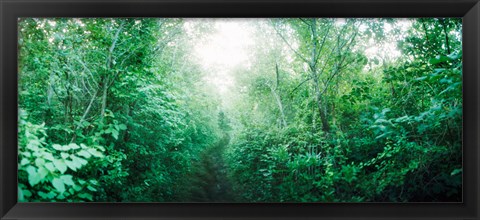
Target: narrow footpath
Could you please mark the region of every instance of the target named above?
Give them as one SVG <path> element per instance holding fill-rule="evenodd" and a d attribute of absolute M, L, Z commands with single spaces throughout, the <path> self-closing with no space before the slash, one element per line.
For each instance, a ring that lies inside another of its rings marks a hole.
<path fill-rule="evenodd" d="M 225 148 L 229 143 L 229 137 L 224 137 L 216 144 L 206 149 L 201 153 L 199 161 L 193 164 L 194 170 L 190 178 L 192 189 L 190 193 L 191 197 L 190 201 L 195 202 L 229 202 L 234 201 L 231 192 L 231 185 L 228 180 L 227 173 L 223 156 Z"/>

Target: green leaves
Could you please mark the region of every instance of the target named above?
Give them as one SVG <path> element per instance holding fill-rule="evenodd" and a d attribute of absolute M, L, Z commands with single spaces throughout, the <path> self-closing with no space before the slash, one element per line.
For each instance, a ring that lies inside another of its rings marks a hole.
<path fill-rule="evenodd" d="M 117 131 L 119 130 L 112 130 L 111 132 L 113 137 L 116 139 L 118 139 L 119 132 Z"/>
<path fill-rule="evenodd" d="M 87 159 L 91 157 L 91 154 L 86 150 L 82 150 L 78 152 L 77 155 L 81 156 Z"/>
<path fill-rule="evenodd" d="M 78 145 L 74 143 L 69 143 L 71 144 L 65 145 L 53 144 L 52 146 L 55 150 L 62 151 L 66 151 L 78 149 L 81 147 L 79 146 Z"/>
<path fill-rule="evenodd" d="M 85 196 L 78 196 L 77 194 L 94 191 L 97 184 L 83 182 L 83 184 L 80 183 L 80 179 L 75 174 L 89 163 L 88 159 L 92 159 L 92 153 L 98 158 L 104 158 L 103 152 L 104 148 L 97 145 L 90 147 L 83 144 L 77 144 L 73 143 L 64 145 L 54 144 L 49 145 L 44 141 L 46 133 L 43 126 L 38 126 L 23 122 L 21 118 L 19 130 L 25 130 L 31 140 L 39 140 L 33 142 L 26 140 L 21 140 L 19 148 L 19 201 L 82 201 L 86 200 L 90 201 L 94 198 L 90 193 Z M 24 143 L 31 143 L 31 147 L 25 147 Z M 78 180 L 79 184 L 75 184 Z"/>
<path fill-rule="evenodd" d="M 343 175 L 344 180 L 348 183 L 352 183 L 353 181 L 357 180 L 357 177 L 356 177 L 358 170 L 359 169 L 354 166 L 350 165 L 346 165 L 348 166 L 343 166 L 341 171 Z"/>
<path fill-rule="evenodd" d="M 20 163 L 21 166 L 25 166 L 25 165 L 30 163 L 30 161 L 28 159 L 24 158 L 23 157 Z"/>
<path fill-rule="evenodd" d="M 93 198 L 91 194 L 87 193 L 82 193 L 78 194 L 78 197 L 83 199 L 87 199 L 88 200 L 93 201 Z"/>
<path fill-rule="evenodd" d="M 64 182 L 63 180 L 58 178 L 54 178 L 51 183 L 52 183 L 52 184 L 59 193 L 62 194 L 64 191 L 65 193 L 65 187 Z"/>
<path fill-rule="evenodd" d="M 440 55 L 438 55 L 434 58 L 431 58 L 429 61 L 430 64 L 434 65 L 448 61 L 450 59 L 446 56 Z"/>
<path fill-rule="evenodd" d="M 126 130 L 127 128 L 125 124 L 118 124 L 118 123 L 115 119 L 114 124 L 110 124 L 108 128 L 103 132 L 106 134 L 111 134 L 114 139 L 118 139 L 120 129 L 121 130 Z"/>
<path fill-rule="evenodd" d="M 71 175 L 62 175 L 61 177 L 60 175 L 60 179 L 64 182 L 63 183 L 67 185 L 74 186 L 75 184 L 72 179 L 74 177 Z"/>
<path fill-rule="evenodd" d="M 74 163 L 75 163 L 81 167 L 82 166 L 87 164 L 88 163 L 87 160 L 80 158 L 74 155 L 71 155 L 70 157 Z"/>
<path fill-rule="evenodd" d="M 67 167 L 74 171 L 76 171 L 78 170 L 76 169 L 81 167 L 81 164 L 75 162 L 70 160 L 66 160 L 64 161 Z"/>
<path fill-rule="evenodd" d="M 87 152 L 93 156 L 98 157 L 103 157 L 103 154 L 97 150 L 95 149 L 88 149 Z"/>
<path fill-rule="evenodd" d="M 35 186 L 36 184 L 40 182 L 41 179 L 39 174 L 38 173 L 36 168 L 32 166 L 28 166 L 26 169 L 26 170 L 28 174 L 28 179 L 29 183 L 31 186 Z"/>
<path fill-rule="evenodd" d="M 88 163 L 85 159 L 80 158 L 74 155 L 71 155 L 69 156 L 71 160 L 67 159 L 64 161 L 67 166 L 72 170 L 75 171 Z"/>
<path fill-rule="evenodd" d="M 451 173 L 450 175 L 453 176 L 458 174 L 462 172 L 462 171 L 461 167 L 460 169 L 454 169 Z"/>
<path fill-rule="evenodd" d="M 69 150 L 64 147 L 64 146 L 57 144 L 53 144 L 52 146 L 54 149 L 60 151 L 67 150 Z"/>
<path fill-rule="evenodd" d="M 426 199 L 456 201 L 462 194 L 461 187 L 462 87 L 461 20 L 437 18 L 410 19 L 401 24 L 394 19 L 369 20 L 365 19 L 273 19 L 260 25 L 264 29 L 257 31 L 248 62 L 240 62 L 233 71 L 224 71 L 234 82 L 235 86 L 226 86 L 228 92 L 218 93 L 209 81 L 216 68 L 208 70 L 192 60 L 191 48 L 199 42 L 187 42 L 192 39 L 208 39 L 212 31 L 208 22 L 198 26 L 180 19 L 113 19 L 28 18 L 19 20 L 19 102 L 18 165 L 19 199 L 26 201 L 175 201 L 206 193 L 191 193 L 199 188 L 219 188 L 228 192 L 226 185 L 232 185 L 233 198 L 248 202 L 358 202 L 405 202 Z M 191 180 L 192 173 L 198 171 L 199 178 Z"/>
<path fill-rule="evenodd" d="M 67 166 L 64 160 L 58 159 L 56 160 L 54 160 L 53 163 L 58 170 L 59 170 L 61 174 L 65 173 L 66 169 L 67 171 Z"/>
<path fill-rule="evenodd" d="M 454 61 L 459 59 L 462 58 L 462 52 L 458 53 L 455 52 L 450 54 L 445 56 L 446 55 L 438 55 L 433 58 L 432 57 L 429 61 L 430 64 L 435 65 L 443 63 L 449 61 Z"/>
<path fill-rule="evenodd" d="M 127 128 L 128 127 L 124 124 L 119 124 L 118 127 L 119 130 L 126 130 Z"/>
<path fill-rule="evenodd" d="M 52 172 L 52 173 L 56 171 L 56 167 L 54 167 L 54 163 L 50 162 L 49 162 L 45 164 L 45 168 L 51 172 Z"/>

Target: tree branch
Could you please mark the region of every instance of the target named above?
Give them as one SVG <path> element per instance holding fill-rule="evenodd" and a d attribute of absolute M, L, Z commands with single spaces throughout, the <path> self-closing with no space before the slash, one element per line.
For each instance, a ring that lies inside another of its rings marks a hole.
<path fill-rule="evenodd" d="M 289 95 L 291 96 L 293 92 L 294 92 L 301 86 L 306 82 L 314 78 L 310 77 L 306 79 L 299 84 L 292 90 L 290 91 Z"/>
<path fill-rule="evenodd" d="M 296 51 L 280 32 L 276 27 L 274 24 L 274 29 L 276 32 L 280 37 L 287 45 L 298 57 L 304 61 L 304 62 L 309 63 L 306 58 L 305 58 L 297 51 Z"/>

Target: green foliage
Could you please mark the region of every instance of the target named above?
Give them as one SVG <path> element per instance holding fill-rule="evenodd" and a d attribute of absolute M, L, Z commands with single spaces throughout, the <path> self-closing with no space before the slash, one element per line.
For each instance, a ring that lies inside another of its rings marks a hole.
<path fill-rule="evenodd" d="M 44 124 L 40 125 L 36 125 L 26 121 L 27 117 L 25 112 L 21 111 L 19 126 L 19 134 L 20 138 L 19 143 L 19 201 L 42 201 L 46 200 L 57 201 L 93 201 L 93 197 L 90 191 L 96 191 L 97 183 L 92 179 L 88 182 L 83 178 L 74 175 L 91 163 L 94 158 L 101 159 L 105 157 L 103 153 L 104 148 L 100 146 L 87 146 L 83 144 L 78 145 L 74 143 L 67 145 L 51 144 L 46 142 L 47 134 L 47 130 Z"/>
<path fill-rule="evenodd" d="M 183 202 L 187 201 L 246 202 L 426 202 L 462 201 L 462 60 L 460 19 L 438 18 L 409 19 L 403 23 L 393 19 L 324 19 L 304 18 L 269 19 L 242 24 L 251 26 L 253 43 L 246 46 L 248 57 L 238 65 L 215 63 L 208 67 L 195 55 L 222 25 L 181 19 L 123 18 L 82 19 L 59 18 L 25 18 L 19 20 L 19 114 L 18 197 L 21 202 L 65 201 L 70 202 Z M 225 87 L 227 91 L 216 90 L 214 86 Z"/>
<path fill-rule="evenodd" d="M 326 104 L 314 99 L 316 83 L 304 87 L 304 92 L 298 86 L 294 87 L 296 94 L 284 105 L 291 113 L 288 127 L 279 129 L 270 128 L 271 121 L 258 124 L 244 123 L 245 128 L 233 143 L 229 152 L 230 174 L 238 201 L 297 202 L 350 202 L 373 201 L 377 202 L 442 201 L 461 201 L 461 137 L 462 104 L 461 53 L 459 39 L 452 32 L 458 30 L 458 20 L 445 20 L 449 41 L 445 42 L 445 31 L 439 20 L 428 20 L 420 19 L 413 23 L 412 34 L 399 44 L 406 54 L 414 56 L 413 60 L 406 58 L 379 67 L 383 74 L 381 78 L 359 74 L 351 75 L 346 71 L 335 86 L 325 88 Z M 311 32 L 308 28 L 309 20 L 293 20 L 289 23 L 299 36 L 301 45 L 295 57 L 300 60 L 310 58 L 308 52 L 312 47 Z M 320 104 L 326 105 L 322 111 L 326 112 L 334 130 L 326 133 L 318 131 L 321 127 L 321 119 L 315 108 Z M 279 118 L 274 107 L 259 110 L 267 117 Z M 367 65 L 360 55 L 351 65 L 354 72 L 370 71 L 356 68 L 354 64 Z M 428 43 L 416 33 L 426 26 L 428 33 Z M 261 81 L 257 81 L 254 96 L 267 94 L 268 90 L 260 91 Z M 318 24 L 319 31 L 327 31 L 328 21 Z M 382 39 L 386 33 L 375 32 L 377 39 Z M 298 85 L 302 80 L 291 80 L 291 85 Z M 439 33 L 434 38 L 430 32 Z M 284 82 L 284 87 L 288 88 L 288 82 Z M 327 70 L 330 63 L 324 63 Z M 288 28 L 283 26 L 284 34 Z M 375 65 L 381 64 L 376 60 Z"/>

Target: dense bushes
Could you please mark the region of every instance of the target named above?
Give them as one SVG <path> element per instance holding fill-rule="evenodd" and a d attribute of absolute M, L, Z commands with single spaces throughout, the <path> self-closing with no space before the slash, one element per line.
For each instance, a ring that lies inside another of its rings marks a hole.
<path fill-rule="evenodd" d="M 445 42 L 445 29 L 439 22 L 448 22 L 445 27 L 450 31 L 459 31 L 458 20 L 419 19 L 414 24 L 404 42 L 400 42 L 403 53 L 411 56 L 415 59 L 406 58 L 368 70 L 355 68 L 358 63 L 365 66 L 364 58 L 353 59 L 343 71 L 335 74 L 336 63 L 324 63 L 324 69 L 334 68 L 329 72 L 316 76 L 321 69 L 307 68 L 308 80 L 318 77 L 320 82 L 326 82 L 334 77 L 330 84 L 313 83 L 300 89 L 296 80 L 282 81 L 283 89 L 298 92 L 298 97 L 287 99 L 289 92 L 285 92 L 282 112 L 287 112 L 287 127 L 271 126 L 279 117 L 279 106 L 273 105 L 251 114 L 252 120 L 242 120 L 243 129 L 229 149 L 230 173 L 238 201 L 299 202 L 363 202 L 461 201 L 462 169 L 462 149 L 461 48 L 457 37 Z M 342 44 L 341 36 L 332 34 L 332 38 L 306 38 L 295 54 L 302 63 L 310 60 L 312 45 L 328 45 L 329 40 Z M 309 20 L 300 22 L 287 20 L 304 34 L 312 36 L 321 33 L 322 29 L 315 33 Z M 266 116 L 268 121 L 263 124 L 252 123 L 255 114 Z M 269 96 L 268 91 L 253 87 L 249 90 L 257 96 L 262 95 Z M 383 73 L 381 78 L 370 75 L 354 74 L 350 71 L 372 73 L 379 71 Z M 320 99 L 316 98 L 317 86 L 324 91 Z M 337 59 L 348 58 L 353 54 L 343 55 L 339 50 Z M 325 129 L 321 117 L 325 117 L 330 129 Z M 425 33 L 430 44 L 421 38 Z M 310 25 L 310 30 L 300 29 Z M 321 107 L 318 114 L 317 105 Z"/>
<path fill-rule="evenodd" d="M 212 144 L 219 138 L 216 115 L 210 117 L 204 113 L 215 109 L 214 100 L 206 100 L 205 105 L 192 104 L 188 100 L 196 97 L 188 96 L 192 89 L 200 96 L 204 96 L 204 92 L 190 84 L 193 80 L 189 74 L 179 78 L 175 67 L 177 60 L 158 60 L 158 56 L 183 56 L 182 52 L 166 44 L 177 39 L 163 33 L 174 31 L 181 27 L 177 20 L 139 19 L 25 19 L 20 22 L 20 109 L 29 115 L 20 117 L 19 132 L 19 185 L 20 201 L 181 201 L 188 194 L 184 188 L 190 184 L 184 178 L 191 169 L 191 163 L 203 148 Z M 165 40 L 157 45 L 159 39 Z"/>
<path fill-rule="evenodd" d="M 19 201 L 174 202 L 204 201 L 227 202 L 413 202 L 462 201 L 462 74 L 461 19 L 414 19 L 410 20 L 380 19 L 270 19 L 242 22 L 250 28 L 252 41 L 245 59 L 239 64 L 213 62 L 209 67 L 198 56 L 198 51 L 209 39 L 220 46 L 225 39 L 213 37 L 222 25 L 205 19 L 198 22 L 182 19 L 45 19 L 27 18 L 19 20 Z"/>

